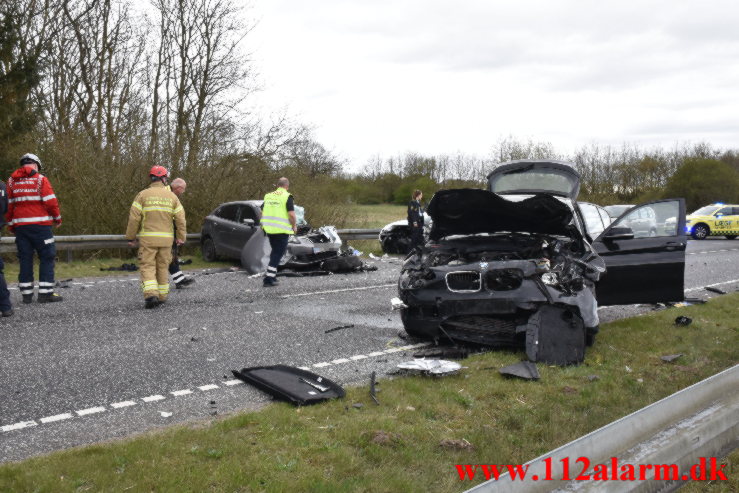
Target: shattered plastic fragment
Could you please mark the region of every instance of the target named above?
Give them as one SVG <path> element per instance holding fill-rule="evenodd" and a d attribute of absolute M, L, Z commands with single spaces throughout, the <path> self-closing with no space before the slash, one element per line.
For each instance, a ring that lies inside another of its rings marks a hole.
<path fill-rule="evenodd" d="M 692 319 L 688 317 L 684 316 L 678 316 L 675 320 L 675 325 L 682 326 L 687 326 L 691 324 L 692 323 Z"/>
<path fill-rule="evenodd" d="M 408 370 L 413 370 L 421 372 L 426 372 L 430 374 L 436 375 L 451 374 L 461 369 L 462 367 L 459 363 L 443 360 L 414 359 L 413 361 L 403 362 L 397 365 L 398 368 Z"/>
<path fill-rule="evenodd" d="M 401 298 L 396 297 L 391 299 L 391 302 L 392 310 L 396 310 L 405 308 L 409 307 L 399 299 Z"/>
<path fill-rule="evenodd" d="M 505 376 L 516 377 L 528 380 L 538 380 L 540 377 L 538 370 L 535 364 L 529 361 L 523 361 L 518 363 L 499 369 L 499 373 Z"/>
<path fill-rule="evenodd" d="M 661 360 L 665 362 L 672 362 L 684 355 L 681 353 L 677 353 L 679 354 L 674 354 L 661 356 Z"/>
<path fill-rule="evenodd" d="M 165 417 L 170 417 L 174 414 L 171 412 L 170 412 L 161 411 L 160 414 L 161 416 L 167 418 Z"/>

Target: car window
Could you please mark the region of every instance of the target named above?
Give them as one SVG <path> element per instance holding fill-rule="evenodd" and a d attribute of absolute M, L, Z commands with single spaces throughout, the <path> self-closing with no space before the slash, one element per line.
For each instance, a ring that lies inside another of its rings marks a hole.
<path fill-rule="evenodd" d="M 732 207 L 724 207 L 717 211 L 715 215 L 731 215 L 732 213 Z"/>
<path fill-rule="evenodd" d="M 585 225 L 588 232 L 592 238 L 596 238 L 605 228 L 600 216 L 598 209 L 595 205 L 588 203 L 579 203 L 580 210 L 582 214 Z"/>
<path fill-rule="evenodd" d="M 226 220 L 236 222 L 237 220 L 239 205 L 237 204 L 228 204 L 223 206 L 216 212 L 216 216 Z"/>
<path fill-rule="evenodd" d="M 598 211 L 601 217 L 601 219 L 605 227 L 606 226 L 607 227 L 613 220 L 605 209 L 601 208 L 598 208 Z"/>
<path fill-rule="evenodd" d="M 664 201 L 641 206 L 634 210 L 613 224 L 613 227 L 625 227 L 632 230 L 635 238 L 644 237 L 676 236 L 677 232 L 674 223 L 666 223 L 668 219 L 677 217 L 679 213 L 679 201 Z"/>
<path fill-rule="evenodd" d="M 733 215 L 739 215 L 739 207 L 733 207 Z"/>
<path fill-rule="evenodd" d="M 252 206 L 248 205 L 242 205 L 241 208 L 240 220 L 243 224 L 244 219 L 250 219 L 255 221 L 255 223 L 258 223 L 258 217 L 256 212 Z"/>

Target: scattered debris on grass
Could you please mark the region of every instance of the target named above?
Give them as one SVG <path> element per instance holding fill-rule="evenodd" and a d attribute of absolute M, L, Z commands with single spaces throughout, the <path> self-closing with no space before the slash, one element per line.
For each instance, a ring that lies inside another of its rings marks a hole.
<path fill-rule="evenodd" d="M 685 298 L 684 302 L 686 303 L 693 304 L 703 304 L 707 303 L 707 301 L 703 299 L 699 298 Z"/>
<path fill-rule="evenodd" d="M 370 376 L 370 396 L 377 405 L 379 405 L 380 404 L 376 396 L 377 391 L 376 386 L 377 385 L 376 378 L 376 372 L 374 371 L 373 370 Z"/>
<path fill-rule="evenodd" d="M 439 447 L 449 450 L 461 450 L 474 451 L 474 446 L 470 442 L 465 439 L 458 440 L 456 439 L 442 439 L 439 443 Z"/>
<path fill-rule="evenodd" d="M 499 369 L 499 373 L 505 376 L 522 378 L 528 380 L 539 380 L 540 376 L 536 365 L 530 361 L 521 361 L 521 362 Z"/>
<path fill-rule="evenodd" d="M 118 267 L 109 267 L 105 268 L 101 267 L 99 271 L 137 271 L 138 269 L 137 265 L 132 263 L 125 263 Z"/>
<path fill-rule="evenodd" d="M 578 393 L 578 389 L 575 388 L 570 386 L 565 386 L 562 388 L 562 392 L 566 394 L 574 394 Z"/>
<path fill-rule="evenodd" d="M 400 363 L 396 366 L 401 369 L 417 371 L 423 373 L 427 373 L 433 375 L 445 375 L 455 373 L 463 367 L 458 363 L 444 360 L 413 359 L 415 360 Z"/>
<path fill-rule="evenodd" d="M 355 403 L 351 406 L 356 409 L 360 409 L 363 408 L 363 404 L 361 403 Z"/>
<path fill-rule="evenodd" d="M 323 333 L 330 333 L 336 331 L 351 328 L 355 327 L 354 326 L 354 324 L 349 324 L 347 325 L 339 326 L 329 329 L 328 329 Z"/>
<path fill-rule="evenodd" d="M 601 379 L 600 378 L 598 375 L 592 374 L 594 375 L 589 375 L 586 377 L 588 381 L 593 382 Z"/>
<path fill-rule="evenodd" d="M 661 356 L 661 360 L 665 362 L 672 362 L 683 356 L 682 352 L 677 354 L 674 354 Z"/>
<path fill-rule="evenodd" d="M 687 326 L 691 324 L 692 323 L 692 319 L 688 317 L 684 316 L 678 316 L 675 320 L 675 325 L 682 326 Z"/>

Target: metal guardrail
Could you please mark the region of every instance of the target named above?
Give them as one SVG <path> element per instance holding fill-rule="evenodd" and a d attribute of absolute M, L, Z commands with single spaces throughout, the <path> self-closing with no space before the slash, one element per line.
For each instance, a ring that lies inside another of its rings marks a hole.
<path fill-rule="evenodd" d="M 55 241 L 57 250 L 65 250 L 69 251 L 78 250 L 88 250 L 124 248 L 129 248 L 124 235 L 80 235 L 78 236 L 55 236 Z M 380 231 L 379 229 L 345 229 L 337 231 L 340 236 L 343 240 L 368 240 L 377 239 Z M 0 253 L 8 253 L 15 252 L 16 250 L 14 237 L 2 237 L 0 240 Z M 200 233 L 187 234 L 187 244 L 191 245 L 199 242 L 201 235 Z"/>
<path fill-rule="evenodd" d="M 586 473 L 592 475 L 595 464 L 606 464 L 611 480 L 611 459 L 617 457 L 618 467 L 627 464 L 638 465 L 677 465 L 679 478 L 690 473 L 690 468 L 704 457 L 721 457 L 739 446 L 739 364 L 635 412 L 526 463 L 527 472 L 524 480 L 513 478 L 508 474 L 502 475 L 498 481 L 491 480 L 468 490 L 472 493 L 491 492 L 495 493 L 542 492 L 555 490 L 613 492 L 658 492 L 673 491 L 686 483 L 681 480 L 615 480 L 607 481 L 592 479 L 572 482 L 562 480 L 562 461 L 568 461 L 571 479 L 583 470 L 580 458 L 588 458 L 591 467 Z M 654 469 L 645 475 L 654 479 Z M 549 475 L 553 480 L 545 480 Z"/>

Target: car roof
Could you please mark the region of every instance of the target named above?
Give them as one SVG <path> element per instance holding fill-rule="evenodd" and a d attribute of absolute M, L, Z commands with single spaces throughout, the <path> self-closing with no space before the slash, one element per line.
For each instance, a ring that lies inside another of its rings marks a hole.
<path fill-rule="evenodd" d="M 261 207 L 263 200 L 247 200 L 245 201 L 235 201 L 227 202 L 220 204 L 216 207 L 216 209 L 226 205 L 238 204 L 239 205 L 250 205 L 252 206 Z"/>

